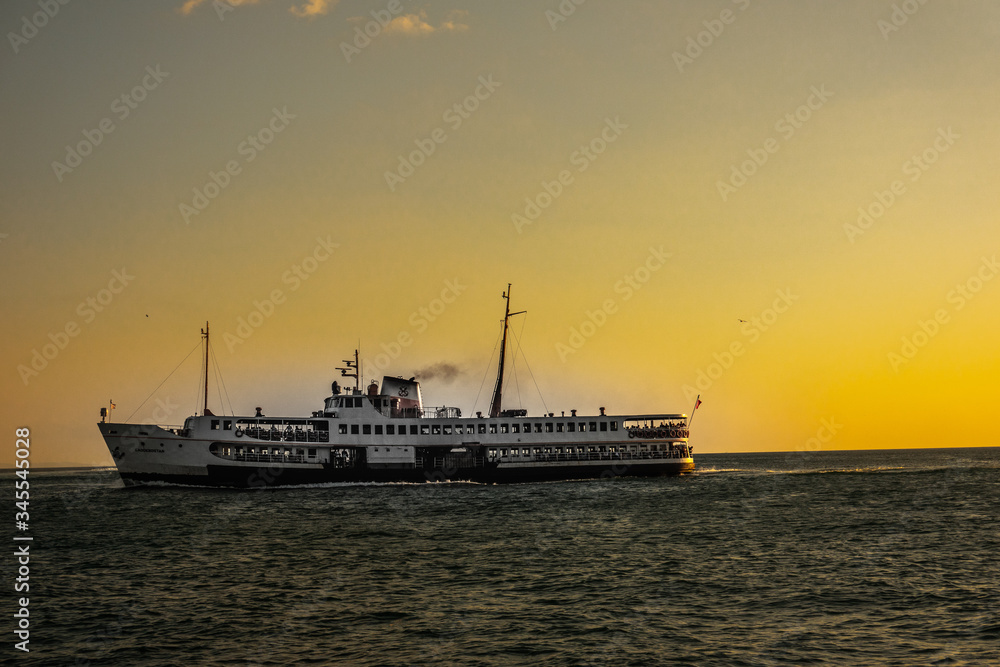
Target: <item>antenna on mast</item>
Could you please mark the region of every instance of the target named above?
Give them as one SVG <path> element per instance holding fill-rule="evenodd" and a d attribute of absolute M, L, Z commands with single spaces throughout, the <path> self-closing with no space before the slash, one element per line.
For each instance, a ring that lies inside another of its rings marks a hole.
<path fill-rule="evenodd" d="M 503 322 L 503 333 L 498 368 L 498 375 L 491 403 L 489 417 L 494 418 L 500 416 L 502 400 L 502 390 L 505 360 L 506 343 L 509 317 L 525 313 L 528 311 L 521 311 L 513 313 L 509 311 L 510 290 L 511 286 L 509 282 L 507 290 L 502 295 L 506 302 L 505 307 L 505 316 Z"/>
<path fill-rule="evenodd" d="M 342 374 L 342 377 L 351 377 L 355 379 L 355 389 L 360 391 L 360 376 L 359 351 L 357 348 L 354 353 L 354 360 L 342 360 L 346 367 L 339 367 L 335 370 L 340 370 Z"/>

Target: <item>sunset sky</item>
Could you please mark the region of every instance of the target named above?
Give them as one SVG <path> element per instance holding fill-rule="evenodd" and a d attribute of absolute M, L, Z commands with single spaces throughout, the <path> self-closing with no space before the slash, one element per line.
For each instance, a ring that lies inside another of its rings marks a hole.
<path fill-rule="evenodd" d="M 32 429 L 32 465 L 112 464 L 95 424 L 101 407 L 115 401 L 114 419 L 179 424 L 198 408 L 199 355 L 199 331 L 208 320 L 229 403 L 238 414 L 306 415 L 320 408 L 340 365 L 360 343 L 367 377 L 422 375 L 424 403 L 488 411 L 504 290 L 512 282 L 513 331 L 521 345 L 504 407 L 616 414 L 689 411 L 701 395 L 691 435 L 696 454 L 715 452 L 996 445 L 1000 319 L 1000 187 L 1000 4 L 988 2 L 789 1 L 456 2 L 449 0 L 171 0 L 103 3 L 13 0 L 0 5 L 5 44 L 0 57 L 0 279 L 3 285 L 2 424 Z M 209 408 L 223 413 L 213 378 Z"/>

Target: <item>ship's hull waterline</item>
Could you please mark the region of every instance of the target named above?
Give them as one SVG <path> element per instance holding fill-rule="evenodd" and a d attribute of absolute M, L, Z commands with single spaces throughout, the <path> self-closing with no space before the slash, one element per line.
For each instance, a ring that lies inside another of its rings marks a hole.
<path fill-rule="evenodd" d="M 153 472 L 120 474 L 127 487 L 166 485 L 230 488 L 256 488 L 339 484 L 390 483 L 412 484 L 439 483 L 509 484 L 602 479 L 618 477 L 650 477 L 673 476 L 693 472 L 695 468 L 693 461 L 689 459 L 646 465 L 624 465 L 617 463 L 582 466 L 542 466 L 531 468 L 458 469 L 453 471 L 433 470 L 306 470 L 287 468 L 278 465 L 266 467 L 236 468 L 225 466 L 209 466 L 205 475 L 166 474 Z"/>

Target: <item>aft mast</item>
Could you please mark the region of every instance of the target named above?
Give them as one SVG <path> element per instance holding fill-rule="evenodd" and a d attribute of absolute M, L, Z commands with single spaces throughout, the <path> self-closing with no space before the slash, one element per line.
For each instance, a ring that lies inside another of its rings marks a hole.
<path fill-rule="evenodd" d="M 501 295 L 506 300 L 505 309 L 505 316 L 503 322 L 503 330 L 501 347 L 499 359 L 497 380 L 491 403 L 489 417 L 494 418 L 500 416 L 502 399 L 502 390 L 505 361 L 506 340 L 507 336 L 509 318 L 513 316 L 525 313 L 527 311 L 521 311 L 510 314 L 509 307 L 509 301 L 511 284 L 509 282 L 507 291 Z"/>

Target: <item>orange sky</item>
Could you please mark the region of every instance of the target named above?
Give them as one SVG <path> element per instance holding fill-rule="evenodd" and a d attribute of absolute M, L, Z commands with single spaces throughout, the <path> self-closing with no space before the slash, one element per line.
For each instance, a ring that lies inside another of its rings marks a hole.
<path fill-rule="evenodd" d="M 42 20 L 36 3 L 17 0 L 0 8 L 8 44 L 0 65 L 3 99 L 0 260 L 3 289 L 2 422 L 33 429 L 33 465 L 111 464 L 94 423 L 112 398 L 116 417 L 178 424 L 198 407 L 198 352 L 157 388 L 197 343 L 206 319 L 234 411 L 300 415 L 319 409 L 339 366 L 360 343 L 369 372 L 409 376 L 447 362 L 458 374 L 424 381 L 424 402 L 486 411 L 493 380 L 490 363 L 507 283 L 513 283 L 512 309 L 529 311 L 513 323 L 531 371 L 519 360 L 505 404 L 540 411 L 687 412 L 701 393 L 692 439 L 698 452 L 994 445 L 1000 315 L 997 208 L 1000 7 L 987 3 L 801 2 L 400 2 L 70 3 Z M 222 411 L 214 379 L 210 407 Z"/>

